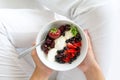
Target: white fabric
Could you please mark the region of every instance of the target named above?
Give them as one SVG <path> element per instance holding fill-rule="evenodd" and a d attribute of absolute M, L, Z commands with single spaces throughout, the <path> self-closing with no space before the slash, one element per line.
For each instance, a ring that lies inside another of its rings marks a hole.
<path fill-rule="evenodd" d="M 9 9 L 5 10 L 7 9 L 1 9 L 0 12 L 1 20 L 4 25 L 4 27 L 5 25 L 8 32 L 9 37 L 13 45 L 18 48 L 22 48 L 31 46 L 32 42 L 34 42 L 37 34 L 37 32 L 39 32 L 41 27 L 46 23 L 52 20 L 54 20 L 54 14 L 52 12 L 40 9 L 42 10 L 38 11 L 40 10 L 24 9 L 12 9 L 14 10 Z M 29 44 L 24 44 L 28 42 L 29 42 Z"/>
<path fill-rule="evenodd" d="M 40 8 L 41 7 L 38 1 L 39 0 L 0 0 L 0 9 L 7 8 L 12 9 L 10 8 L 15 9 L 22 9 L 20 8 L 25 9 L 33 9 Z"/>
<path fill-rule="evenodd" d="M 23 50 L 23 48 L 27 48 L 31 46 L 34 41 L 35 41 L 37 34 L 40 30 L 44 24 L 52 20 L 54 20 L 54 16 L 52 12 L 44 10 L 44 11 L 42 10 L 38 11 L 40 10 L 24 9 L 18 9 L 20 10 L 12 9 L 1 9 L 0 12 L 0 31 L 0 42 L 1 50 L 0 48 L 1 64 L 3 65 L 0 65 L 1 69 L 0 70 L 1 70 L 0 80 L 9 80 L 11 77 L 11 80 L 25 80 L 29 78 L 32 73 L 34 69 L 34 67 L 32 59 L 30 55 L 26 56 L 25 57 L 25 58 L 19 60 L 18 58 L 17 60 L 18 54 L 16 54 Z M 11 57 L 12 57 L 13 55 L 13 58 L 8 58 Z M 18 50 L 19 48 L 19 52 L 17 52 Z M 2 63 L 6 63 L 5 65 Z M 7 55 L 4 54 L 6 53 Z M 4 38 L 5 36 L 5 40 Z M 10 43 L 10 47 L 9 45 Z M 8 50 L 7 48 L 8 46 Z M 3 54 L 3 58 L 2 56 Z M 17 68 L 16 66 L 17 64 Z M 4 77 L 5 76 L 7 77 Z"/>
<path fill-rule="evenodd" d="M 19 64 L 19 62 L 17 58 L 17 54 L 15 53 L 17 53 L 14 46 L 11 44 L 9 39 L 8 38 L 7 33 L 5 28 L 2 24 L 1 22 L 0 24 L 0 61 L 1 59 L 0 66 L 0 80 L 25 80 L 27 77 L 28 79 L 28 77 L 23 70 Z"/>
<path fill-rule="evenodd" d="M 42 0 L 41 3 L 53 11 L 65 16 L 71 19 L 77 23 L 77 24 L 81 25 L 84 29 L 88 29 L 90 33 L 93 45 L 94 53 L 95 51 L 96 58 L 102 69 L 105 76 L 107 75 L 108 70 L 110 62 L 110 56 L 113 52 L 113 50 L 114 50 L 112 46 L 113 46 L 113 39 L 112 23 L 113 22 L 112 19 L 113 19 L 112 10 L 110 4 L 105 2 L 104 0 L 104 2 L 100 0 L 73 0 L 65 0 L 64 2 L 61 0 L 51 0 L 51 4 L 50 1 L 48 4 L 48 0 Z M 67 80 L 68 80 L 69 77 L 72 80 L 70 76 L 68 76 L 62 75 L 58 77 L 59 79 L 60 80 L 60 77 L 68 77 L 67 79 L 65 78 L 62 79 Z M 66 74 L 71 75 L 68 70 L 68 72 L 66 72 Z M 78 79 L 81 77 L 77 76 Z M 58 74 L 63 74 L 62 72 Z M 56 2 L 55 3 L 55 4 L 52 3 Z M 61 6 L 56 6 L 59 5 Z"/>
<path fill-rule="evenodd" d="M 34 68 L 34 66 L 32 62 L 31 58 L 29 55 L 22 59 L 21 60 L 17 59 L 18 53 L 15 48 L 26 48 L 30 47 L 32 43 L 35 39 L 37 34 L 40 30 L 44 24 L 56 18 L 53 13 L 48 11 L 41 8 L 40 10 L 22 9 L 1 9 L 0 12 L 0 18 L 1 22 L 0 29 L 0 61 L 1 59 L 0 66 L 0 80 L 24 80 L 29 79 L 30 76 Z M 95 54 L 98 61 L 105 75 L 106 75 L 109 68 L 110 60 L 110 56 L 112 52 L 113 54 L 112 43 L 112 26 L 111 28 L 112 22 L 112 11 L 109 5 L 105 3 L 92 0 L 63 0 L 65 1 L 59 0 L 53 0 L 49 1 L 47 0 L 43 0 L 42 3 L 52 10 L 60 14 L 65 16 L 74 21 L 85 29 L 88 29 L 90 33 L 92 41 Z M 85 77 L 81 71 L 77 69 L 72 69 L 74 70 L 63 72 L 59 72 L 58 75 L 56 79 L 59 80 L 78 80 L 80 79 L 85 80 Z"/>

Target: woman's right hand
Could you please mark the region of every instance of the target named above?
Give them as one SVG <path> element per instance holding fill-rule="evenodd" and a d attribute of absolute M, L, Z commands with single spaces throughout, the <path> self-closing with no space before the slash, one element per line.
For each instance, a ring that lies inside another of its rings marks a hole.
<path fill-rule="evenodd" d="M 32 75 L 30 80 L 48 80 L 49 76 L 52 74 L 53 70 L 49 68 L 42 63 L 38 57 L 36 50 L 35 48 L 32 52 L 32 57 L 34 62 L 36 66 L 36 67 Z"/>

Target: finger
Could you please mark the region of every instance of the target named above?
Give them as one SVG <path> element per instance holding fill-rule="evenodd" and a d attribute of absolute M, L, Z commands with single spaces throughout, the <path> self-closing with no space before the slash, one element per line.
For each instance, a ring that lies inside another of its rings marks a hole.
<path fill-rule="evenodd" d="M 92 55 L 95 59 L 94 53 L 93 55 L 94 51 L 93 50 L 91 38 L 89 33 L 88 30 L 85 30 L 86 36 L 87 34 L 88 44 L 88 53 L 91 53 L 87 55 Z"/>
<path fill-rule="evenodd" d="M 32 49 L 32 54 L 31 55 L 35 64 L 36 64 L 36 67 L 39 63 L 40 65 L 40 61 L 36 51 L 36 49 L 34 49 L 33 51 Z M 35 44 L 36 43 L 33 43 L 33 47 Z"/>
<path fill-rule="evenodd" d="M 88 42 L 88 49 L 92 50 L 92 43 L 90 37 L 90 35 L 87 29 L 85 30 L 84 30 L 86 34 Z"/>

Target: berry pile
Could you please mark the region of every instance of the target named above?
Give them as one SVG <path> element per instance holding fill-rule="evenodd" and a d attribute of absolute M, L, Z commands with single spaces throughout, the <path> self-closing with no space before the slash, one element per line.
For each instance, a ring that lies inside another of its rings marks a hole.
<path fill-rule="evenodd" d="M 57 55 L 55 56 L 55 60 L 60 63 L 70 63 L 71 64 L 74 60 L 78 59 L 77 58 L 80 54 L 80 48 L 82 44 L 81 43 L 81 36 L 80 35 L 76 35 L 76 37 L 72 37 L 71 39 L 66 40 L 67 47 L 66 45 L 66 48 L 65 46 L 63 50 L 59 50 L 57 51 Z"/>
<path fill-rule="evenodd" d="M 48 53 L 48 51 L 53 48 L 54 48 L 55 44 L 54 39 L 50 38 L 47 34 L 47 36 L 44 42 L 41 46 L 41 48 L 47 55 Z"/>
<path fill-rule="evenodd" d="M 78 59 L 77 58 L 80 54 L 80 49 L 82 45 L 81 43 L 82 39 L 80 34 L 75 26 L 68 24 L 64 24 L 66 25 L 62 25 L 58 28 L 51 28 L 44 42 L 41 46 L 41 48 L 46 54 L 47 55 L 49 50 L 55 47 L 55 39 L 59 38 L 61 36 L 65 36 L 65 32 L 67 31 L 71 31 L 71 32 L 74 36 L 72 38 L 68 39 L 65 41 L 66 45 L 62 50 L 57 50 L 56 54 L 57 53 L 55 57 L 55 61 L 59 63 L 69 63 L 71 64 L 74 60 Z"/>

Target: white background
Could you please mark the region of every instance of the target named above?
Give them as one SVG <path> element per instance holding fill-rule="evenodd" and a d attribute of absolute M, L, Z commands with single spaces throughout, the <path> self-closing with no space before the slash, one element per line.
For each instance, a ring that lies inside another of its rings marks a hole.
<path fill-rule="evenodd" d="M 115 41 L 116 45 L 115 43 L 116 49 L 115 51 L 112 55 L 112 60 L 110 68 L 108 78 L 107 76 L 107 80 L 120 80 L 120 45 L 119 47 L 120 43 L 120 34 L 119 36 L 120 32 L 120 3 L 119 5 L 120 1 L 120 0 L 112 0 L 111 1 L 113 4 L 112 3 L 113 7 L 114 11 L 115 9 L 115 19 L 116 17 L 115 22 L 116 22 L 114 26 L 112 26 L 116 29 L 114 29 L 115 35 L 115 39 L 116 37 Z"/>

